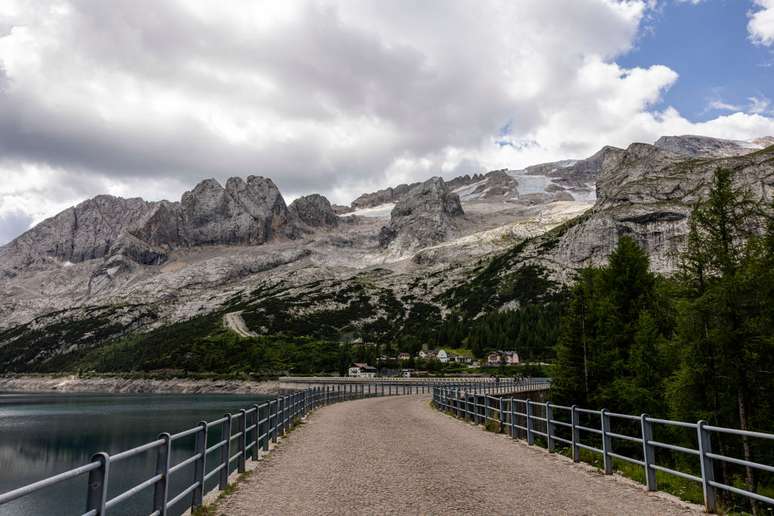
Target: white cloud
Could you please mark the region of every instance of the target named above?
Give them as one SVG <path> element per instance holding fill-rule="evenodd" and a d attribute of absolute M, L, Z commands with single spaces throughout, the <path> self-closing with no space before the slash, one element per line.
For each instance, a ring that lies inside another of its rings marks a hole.
<path fill-rule="evenodd" d="M 750 13 L 750 19 L 748 25 L 748 31 L 752 40 L 758 44 L 770 46 L 774 44 L 774 0 L 753 0 L 757 8 Z"/>
<path fill-rule="evenodd" d="M 742 107 L 738 105 L 728 103 L 723 101 L 719 99 L 715 99 L 708 102 L 708 107 L 710 110 L 727 111 L 737 111 L 742 109 Z"/>
<path fill-rule="evenodd" d="M 749 104 L 747 112 L 754 114 L 769 114 L 771 111 L 771 103 L 769 99 L 765 97 L 757 97 L 753 96 L 748 98 Z"/>
<path fill-rule="evenodd" d="M 663 134 L 708 133 L 742 138 L 774 133 L 770 120 L 762 114 L 734 114 L 696 125 L 661 103 L 662 93 L 678 80 L 678 71 L 657 64 L 644 68 L 622 68 L 615 60 L 633 47 L 652 0 L 494 0 L 474 4 L 463 0 L 417 3 L 410 0 L 342 2 L 322 0 L 221 2 L 51 1 L 13 3 L 0 22 L 0 176 L 0 214 L 20 211 L 38 220 L 89 196 L 100 193 L 174 199 L 200 179 L 257 173 L 274 178 L 287 197 L 318 191 L 344 203 L 364 191 L 438 174 L 450 175 L 588 155 L 607 144 L 624 146 L 633 141 L 652 141 Z"/>

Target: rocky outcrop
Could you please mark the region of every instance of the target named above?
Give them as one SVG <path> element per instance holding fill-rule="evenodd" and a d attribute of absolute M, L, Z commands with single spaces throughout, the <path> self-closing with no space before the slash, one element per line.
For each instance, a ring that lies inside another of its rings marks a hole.
<path fill-rule="evenodd" d="M 396 204 L 391 213 L 391 220 L 389 225 L 382 228 L 380 235 L 380 243 L 382 247 L 391 247 L 400 251 L 406 251 L 439 243 L 450 238 L 455 229 L 455 219 L 464 215 L 459 196 L 450 192 L 442 178 L 435 177 L 413 188 L 405 198 Z"/>
<path fill-rule="evenodd" d="M 689 159 L 661 146 L 641 144 L 633 144 L 624 151 L 612 153 L 604 161 L 597 183 L 598 201 L 591 211 L 578 219 L 557 239 L 553 236 L 547 238 L 554 241 L 549 245 L 541 244 L 550 250 L 539 257 L 542 261 L 560 269 L 571 270 L 586 266 L 604 264 L 622 235 L 629 235 L 639 242 L 651 257 L 651 266 L 654 271 L 670 274 L 676 270 L 678 256 L 688 232 L 688 222 L 693 206 L 707 196 L 715 171 L 719 168 L 733 169 L 736 188 L 747 190 L 752 197 L 768 204 L 774 196 L 774 147 L 738 156 L 719 158 L 696 157 Z"/>
<path fill-rule="evenodd" d="M 373 207 L 385 204 L 397 202 L 401 200 L 414 188 L 421 183 L 413 183 L 411 184 L 402 184 L 395 187 L 391 187 L 371 193 L 367 193 L 360 196 L 352 202 L 351 206 L 356 209 L 360 209 Z"/>
<path fill-rule="evenodd" d="M 207 245 L 260 245 L 278 236 L 294 237 L 297 232 L 295 227 L 291 224 L 287 207 L 278 189 L 271 179 L 255 176 L 249 176 L 246 181 L 240 178 L 229 178 L 224 189 L 217 181 L 212 179 L 201 182 L 194 190 L 184 194 L 180 203 L 181 227 L 181 243 L 188 246 Z"/>
<path fill-rule="evenodd" d="M 164 262 L 170 249 L 208 245 L 260 245 L 278 237 L 291 238 L 298 236 L 298 230 L 278 189 L 271 179 L 250 175 L 246 180 L 239 178 L 229 178 L 225 189 L 214 179 L 203 180 L 191 191 L 185 193 L 180 202 L 146 202 L 141 199 L 125 199 L 109 196 L 98 196 L 65 211 L 35 227 L 0 250 L 0 266 L 5 272 L 51 261 L 76 263 L 97 259 L 113 259 L 118 256 L 146 265 L 157 265 Z"/>
<path fill-rule="evenodd" d="M 697 157 L 718 158 L 739 156 L 747 154 L 754 150 L 769 146 L 774 144 L 774 138 L 770 137 L 761 138 L 750 142 L 714 138 L 702 136 L 688 135 L 681 136 L 663 136 L 654 143 L 654 147 L 685 157 Z"/>
<path fill-rule="evenodd" d="M 312 228 L 333 228 L 338 226 L 339 218 L 328 199 L 321 195 L 317 194 L 313 194 L 295 199 L 290 205 L 289 210 L 293 216 L 297 217 L 300 222 Z"/>
<path fill-rule="evenodd" d="M 153 204 L 138 198 L 126 199 L 105 195 L 101 195 L 83 202 L 39 224 L 2 248 L 2 262 L 0 268 L 15 269 L 44 264 L 52 260 L 62 262 L 76 263 L 108 256 L 111 248 L 123 232 L 134 225 L 153 209 Z"/>

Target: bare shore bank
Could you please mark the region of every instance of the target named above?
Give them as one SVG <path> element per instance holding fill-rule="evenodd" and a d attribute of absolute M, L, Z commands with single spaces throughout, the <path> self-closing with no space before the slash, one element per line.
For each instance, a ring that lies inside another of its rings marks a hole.
<path fill-rule="evenodd" d="M 75 375 L 63 376 L 26 376 L 14 375 L 12 376 L 0 376 L 0 391 L 37 392 L 71 392 L 94 393 L 171 393 L 194 394 L 198 393 L 225 394 L 277 394 L 279 387 L 279 381 L 257 381 L 210 379 L 189 379 L 185 378 L 157 379 L 111 377 L 79 377 Z"/>

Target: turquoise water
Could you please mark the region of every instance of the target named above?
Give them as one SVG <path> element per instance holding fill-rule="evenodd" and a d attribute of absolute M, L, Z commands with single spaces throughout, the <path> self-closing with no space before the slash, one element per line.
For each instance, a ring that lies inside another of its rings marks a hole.
<path fill-rule="evenodd" d="M 95 452 L 103 451 L 113 454 L 156 439 L 160 432 L 174 433 L 193 427 L 201 420 L 213 420 L 266 399 L 266 397 L 239 395 L 118 394 L 22 393 L 0 393 L 0 494 L 10 490 L 87 463 Z M 87 474 L 0 507 L 0 516 L 47 515 L 63 515 L 82 514 L 85 508 Z M 147 452 L 137 457 L 122 461 L 110 471 L 109 498 L 152 476 L 155 468 L 155 453 Z M 152 488 L 149 488 L 109 512 L 118 515 L 148 514 L 151 509 Z M 170 486 L 170 499 L 192 482 L 193 466 L 174 474 Z M 173 465 L 192 455 L 193 437 L 177 441 L 173 449 Z M 210 446 L 218 439 L 218 435 L 210 435 Z M 171 513 L 180 514 L 179 507 Z"/>

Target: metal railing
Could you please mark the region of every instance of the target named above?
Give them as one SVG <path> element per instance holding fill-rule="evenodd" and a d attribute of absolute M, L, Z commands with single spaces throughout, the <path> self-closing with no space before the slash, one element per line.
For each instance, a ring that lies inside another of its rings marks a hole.
<path fill-rule="evenodd" d="M 402 394 L 395 389 L 379 390 L 330 385 L 322 387 L 315 387 L 283 395 L 224 416 L 214 421 L 201 421 L 197 426 L 174 434 L 162 433 L 156 440 L 113 455 L 102 452 L 94 454 L 90 463 L 13 490 L 0 495 L 0 507 L 15 500 L 33 494 L 75 478 L 87 476 L 85 516 L 101 516 L 138 494 L 153 489 L 152 505 L 148 513 L 154 516 L 165 515 L 174 505 L 186 502 L 180 509 L 184 510 L 201 506 L 205 495 L 216 488 L 222 490 L 226 488 L 229 476 L 236 463 L 236 472 L 244 473 L 247 459 L 256 460 L 269 450 L 270 442 L 276 443 L 279 436 L 285 435 L 296 421 L 318 407 L 341 401 L 370 397 Z M 117 474 L 123 461 L 148 453 L 155 454 L 155 471 L 149 478 L 112 497 L 107 496 L 111 474 Z M 193 477 L 180 493 L 170 498 L 169 485 L 172 477 L 193 464 Z M 183 438 L 194 438 L 194 453 L 174 465 L 171 460 L 173 446 Z M 209 490 L 205 488 L 212 479 L 218 484 Z M 208 469 L 208 460 L 214 458 L 217 463 Z M 218 442 L 210 443 L 214 435 Z"/>
<path fill-rule="evenodd" d="M 318 407 L 341 401 L 371 397 L 430 393 L 440 382 L 436 379 L 405 381 L 377 379 L 356 379 L 362 381 L 316 382 L 298 382 L 303 383 L 326 383 L 280 396 L 226 415 L 214 421 L 202 421 L 195 427 L 173 434 L 162 432 L 156 440 L 113 455 L 102 452 L 93 455 L 90 463 L 13 490 L 0 495 L 0 507 L 13 501 L 76 478 L 87 476 L 85 516 L 101 516 L 142 492 L 153 489 L 152 506 L 148 513 L 154 516 L 165 515 L 175 505 L 185 503 L 177 508 L 184 510 L 201 506 L 205 495 L 216 488 L 224 490 L 235 464 L 237 472 L 244 473 L 247 459 L 258 460 L 261 455 L 269 451 L 270 442 L 276 443 L 279 436 L 285 435 L 296 421 Z M 144 454 L 155 454 L 155 469 L 152 475 L 134 486 L 111 497 L 108 493 L 111 475 L 119 474 L 122 462 Z M 517 392 L 533 388 L 534 380 L 477 378 L 473 379 L 444 379 L 443 386 L 493 393 Z M 186 439 L 194 439 L 193 454 L 175 464 L 171 463 L 174 444 Z M 191 481 L 177 494 L 170 497 L 170 478 L 179 476 L 184 468 L 193 469 Z M 208 490 L 207 484 L 217 480 L 217 485 Z M 217 461 L 214 466 L 208 468 L 208 459 Z M 218 442 L 210 442 L 214 437 Z"/>
<path fill-rule="evenodd" d="M 701 484 L 705 508 L 709 512 L 716 512 L 718 489 L 759 502 L 774 505 L 774 499 L 756 492 L 716 481 L 715 476 L 716 464 L 724 463 L 747 467 L 774 474 L 774 466 L 728 456 L 713 452 L 713 435 L 726 434 L 774 442 L 774 434 L 712 426 L 703 421 L 694 423 L 653 418 L 646 414 L 632 415 L 610 412 L 605 409 L 595 410 L 522 399 L 492 396 L 475 388 L 457 388 L 435 387 L 433 391 L 434 406 L 457 417 L 479 424 L 485 424 L 489 421 L 497 423 L 499 431 L 507 432 L 512 438 L 525 437 L 529 445 L 535 444 L 537 438 L 542 438 L 546 448 L 552 453 L 559 443 L 569 446 L 573 461 L 579 462 L 581 449 L 601 455 L 604 473 L 613 474 L 613 458 L 644 468 L 645 484 L 649 491 L 657 491 L 656 471 L 696 482 Z M 655 451 L 659 449 L 695 457 L 699 463 L 699 475 L 657 464 Z M 660 426 L 685 429 L 694 434 L 696 449 L 654 440 L 655 429 Z M 641 459 L 618 453 L 615 444 L 619 442 L 634 443 L 641 451 Z M 614 425 L 636 430 L 636 435 L 622 431 L 613 432 Z"/>

